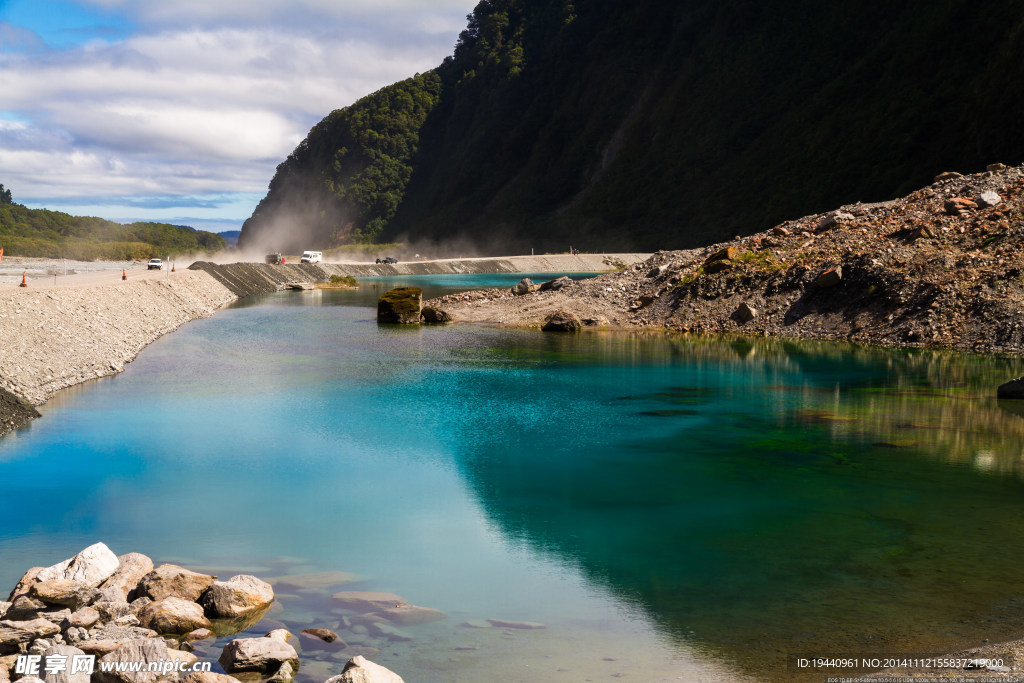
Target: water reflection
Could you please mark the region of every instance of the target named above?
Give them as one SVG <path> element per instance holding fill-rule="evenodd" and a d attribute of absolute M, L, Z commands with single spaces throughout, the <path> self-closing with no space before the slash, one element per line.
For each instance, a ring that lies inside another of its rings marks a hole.
<path fill-rule="evenodd" d="M 1021 373 L 1021 362 L 926 351 L 889 351 L 841 345 L 752 340 L 717 341 L 655 334 L 544 336 L 525 346 L 520 338 L 493 351 L 515 365 L 544 364 L 549 374 L 544 402 L 521 401 L 519 414 L 502 413 L 499 421 L 477 412 L 459 440 L 457 460 L 488 514 L 507 536 L 579 568 L 591 579 L 640 606 L 677 639 L 705 645 L 754 671 L 785 681 L 797 675 L 790 663 L 794 656 L 942 652 L 988 637 L 1018 636 L 1023 629 L 1020 534 L 1024 532 L 1024 488 L 1021 484 L 1024 417 L 993 398 L 997 384 Z M 598 370 L 622 390 L 612 397 L 604 386 L 580 382 L 581 375 Z M 596 411 L 622 414 L 618 422 L 592 421 L 608 433 L 588 433 L 588 416 Z M 584 385 L 588 395 L 570 395 Z"/>

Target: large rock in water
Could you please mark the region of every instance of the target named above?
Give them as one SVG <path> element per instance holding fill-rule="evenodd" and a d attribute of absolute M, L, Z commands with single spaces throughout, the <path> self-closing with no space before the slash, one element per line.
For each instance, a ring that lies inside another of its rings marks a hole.
<path fill-rule="evenodd" d="M 209 616 L 217 618 L 235 618 L 244 617 L 267 608 L 274 602 L 274 592 L 271 585 L 251 575 L 238 575 L 225 582 L 216 581 L 202 597 L 201 603 Z"/>
<path fill-rule="evenodd" d="M 195 602 L 215 582 L 217 577 L 191 571 L 176 565 L 168 564 L 163 564 L 145 575 L 139 583 L 136 591 L 139 597 L 148 597 L 155 601 L 161 600 L 168 597 L 176 597 Z"/>
<path fill-rule="evenodd" d="M 73 557 L 50 567 L 44 568 L 35 577 L 36 581 L 49 581 L 55 579 L 66 579 L 86 584 L 91 587 L 96 587 L 116 572 L 119 565 L 118 557 L 103 543 L 97 543 L 84 549 Z"/>
<path fill-rule="evenodd" d="M 377 323 L 419 324 L 420 320 L 422 301 L 422 289 L 414 287 L 399 287 L 386 292 L 378 301 Z"/>
<path fill-rule="evenodd" d="M 524 278 L 510 289 L 514 295 L 519 296 L 531 293 L 537 290 L 537 286 L 528 278 Z"/>
<path fill-rule="evenodd" d="M 289 664 L 293 670 L 299 667 L 299 657 L 294 648 L 281 637 L 273 637 L 236 639 L 225 646 L 218 661 L 228 673 L 245 672 L 259 672 L 265 674 L 273 674 L 285 663 Z"/>
<path fill-rule="evenodd" d="M 324 683 L 404 683 L 403 679 L 398 675 L 384 667 L 367 660 L 362 656 L 356 656 L 348 661 L 341 675 L 330 678 Z"/>
<path fill-rule="evenodd" d="M 170 597 L 147 604 L 138 614 L 139 623 L 145 628 L 149 628 L 161 634 L 185 634 L 199 628 L 210 628 L 211 624 L 204 614 L 203 607 L 193 602 L 174 597 Z"/>
<path fill-rule="evenodd" d="M 999 386 L 997 390 L 997 397 L 1000 399 L 1024 399 L 1024 377 L 1020 377 L 1009 381 Z"/>

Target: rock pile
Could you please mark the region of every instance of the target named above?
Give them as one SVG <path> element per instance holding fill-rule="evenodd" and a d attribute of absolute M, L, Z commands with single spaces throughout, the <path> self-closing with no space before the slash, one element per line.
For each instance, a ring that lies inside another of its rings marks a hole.
<path fill-rule="evenodd" d="M 56 565 L 28 569 L 5 601 L 0 602 L 0 681 L 17 680 L 32 683 L 35 675 L 50 683 L 240 683 L 235 677 L 192 668 L 199 661 L 194 652 L 198 642 L 243 631 L 261 620 L 276 598 L 270 585 L 251 575 L 239 575 L 225 581 L 168 563 L 155 568 L 149 558 L 136 552 L 116 557 L 104 543 L 97 543 Z M 285 629 L 274 629 L 263 638 L 238 638 L 225 645 L 218 661 L 228 674 L 250 675 L 274 683 L 289 683 L 300 667 L 299 654 L 289 642 L 294 636 Z M 445 617 L 435 610 L 415 607 L 389 597 L 376 613 L 360 613 L 364 623 L 386 627 L 389 623 L 415 623 Z M 402 682 L 397 675 L 360 657 L 351 658 L 335 681 Z M 336 642 L 337 636 L 322 629 L 311 629 L 318 642 Z M 91 659 L 89 669 L 71 670 L 67 661 L 79 658 Z M 46 665 L 51 657 L 61 659 L 63 667 L 51 669 Z M 116 663 L 137 664 L 117 671 Z"/>
<path fill-rule="evenodd" d="M 445 305 L 457 321 L 539 326 L 558 308 L 572 312 L 584 322 L 605 320 L 610 327 L 654 327 L 693 333 L 733 333 L 838 339 L 889 346 L 929 346 L 973 350 L 1024 351 L 1024 324 L 1018 313 L 1024 306 L 1024 168 L 992 164 L 986 172 L 967 175 L 944 173 L 931 185 L 896 200 L 872 204 L 854 203 L 825 214 L 810 215 L 734 241 L 698 249 L 659 252 L 620 271 L 573 283 L 557 291 L 543 289 L 518 296 L 505 292 L 444 297 L 427 304 Z"/>

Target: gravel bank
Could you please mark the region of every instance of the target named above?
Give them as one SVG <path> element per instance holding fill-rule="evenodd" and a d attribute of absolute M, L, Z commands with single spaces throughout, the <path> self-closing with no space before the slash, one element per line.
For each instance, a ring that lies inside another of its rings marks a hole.
<path fill-rule="evenodd" d="M 99 286 L 38 289 L 11 287 L 0 288 L 0 338 L 4 339 L 3 354 L 0 358 L 0 388 L 15 398 L 0 401 L 0 435 L 23 423 L 32 411 L 15 399 L 21 398 L 33 405 L 39 405 L 59 390 L 87 380 L 120 372 L 146 345 L 190 320 L 207 316 L 236 298 L 228 289 L 204 273 L 179 272 L 160 280 L 132 280 Z"/>

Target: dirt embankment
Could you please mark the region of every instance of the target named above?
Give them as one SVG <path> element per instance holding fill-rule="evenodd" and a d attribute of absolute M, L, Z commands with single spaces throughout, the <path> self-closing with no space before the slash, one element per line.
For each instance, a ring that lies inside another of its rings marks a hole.
<path fill-rule="evenodd" d="M 326 282 L 332 275 L 362 277 L 449 274 L 600 272 L 609 271 L 642 262 L 649 254 L 588 254 L 566 255 L 520 256 L 496 258 L 453 259 L 390 264 L 348 263 L 291 264 L 271 265 L 256 263 L 239 263 L 219 265 L 209 262 L 196 262 L 189 269 L 201 270 L 210 274 L 239 297 L 268 294 L 280 290 L 287 282 Z"/>
<path fill-rule="evenodd" d="M 38 415 L 31 406 L 41 404 L 57 391 L 89 379 L 117 373 L 149 343 L 191 320 L 207 316 L 236 298 L 227 288 L 203 273 L 179 272 L 163 279 L 119 281 L 115 284 L 39 288 L 7 287 L 0 289 L 0 336 L 4 341 L 3 354 L 0 358 L 0 435 Z"/>
<path fill-rule="evenodd" d="M 1024 351 L 1024 325 L 1018 313 L 1024 306 L 1024 168 L 993 166 L 990 171 L 967 176 L 944 174 L 935 183 L 900 199 L 871 205 L 853 204 L 830 213 L 808 216 L 744 238 L 698 250 L 659 252 L 640 265 L 551 291 L 516 296 L 507 291 L 448 296 L 429 303 L 444 307 L 456 320 L 539 327 L 552 312 L 563 307 L 595 325 L 662 328 L 697 333 L 729 333 L 839 339 L 882 345 L 936 346 L 965 350 Z"/>

